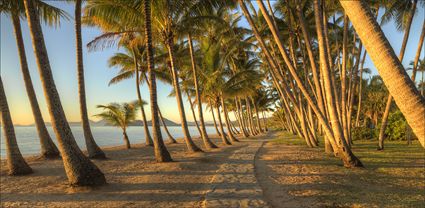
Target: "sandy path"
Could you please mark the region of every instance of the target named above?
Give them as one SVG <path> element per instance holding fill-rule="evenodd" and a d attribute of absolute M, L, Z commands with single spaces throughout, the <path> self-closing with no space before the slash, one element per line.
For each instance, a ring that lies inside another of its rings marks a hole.
<path fill-rule="evenodd" d="M 7 170 L 4 159 L 1 163 L 0 187 L 1 207 L 201 207 L 205 194 L 211 187 L 210 182 L 220 166 L 230 160 L 230 156 L 236 151 L 244 147 L 243 142 L 230 146 L 222 146 L 218 138 L 214 138 L 214 142 L 222 148 L 203 153 L 191 154 L 186 152 L 185 144 L 180 140 L 178 144 L 167 144 L 168 148 L 176 162 L 166 163 L 154 163 L 153 148 L 135 144 L 133 149 L 127 150 L 122 147 L 105 148 L 105 152 L 110 159 L 103 161 L 94 161 L 105 174 L 109 185 L 96 188 L 72 188 L 67 185 L 62 163 L 60 160 L 47 161 L 30 158 L 29 163 L 36 173 L 27 176 L 13 177 L 7 175 Z M 201 146 L 201 141 L 196 138 L 195 143 Z"/>
<path fill-rule="evenodd" d="M 94 161 L 104 173 L 108 181 L 107 185 L 95 188 L 71 188 L 66 183 L 66 178 L 61 160 L 39 160 L 35 157 L 27 158 L 35 173 L 28 176 L 12 177 L 6 174 L 5 160 L 1 161 L 0 184 L 1 207 L 180 207 L 267 207 L 262 197 L 262 191 L 255 178 L 254 159 L 257 152 L 263 143 L 265 137 L 253 137 L 249 140 L 243 140 L 230 146 L 222 146 L 217 136 L 212 140 L 221 147 L 220 149 L 194 154 L 187 154 L 185 145 L 181 139 L 178 144 L 167 144 L 168 148 L 176 162 L 166 163 L 155 163 L 152 148 L 140 144 L 131 146 L 135 147 L 127 151 L 123 146 L 105 148 L 105 152 L 110 159 L 103 161 Z M 198 138 L 194 140 L 199 146 L 203 146 Z"/>
<path fill-rule="evenodd" d="M 211 182 L 212 187 L 206 194 L 204 203 L 204 207 L 268 207 L 267 203 L 263 200 L 263 194 L 262 190 L 257 182 L 254 169 L 254 162 L 256 154 L 265 141 L 261 137 L 254 140 L 245 140 L 241 142 L 243 144 L 243 148 L 237 150 L 230 156 L 228 160 L 220 166 Z"/>

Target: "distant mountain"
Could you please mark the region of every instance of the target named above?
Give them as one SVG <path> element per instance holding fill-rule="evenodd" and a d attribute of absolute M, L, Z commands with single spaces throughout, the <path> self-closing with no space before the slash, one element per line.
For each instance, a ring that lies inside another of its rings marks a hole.
<path fill-rule="evenodd" d="M 91 126 L 111 126 L 104 120 L 95 121 L 89 120 L 89 121 Z M 180 124 L 172 121 L 166 118 L 164 118 L 164 122 L 165 122 L 167 126 L 180 126 Z M 136 120 L 129 125 L 132 126 L 143 126 L 143 122 L 140 120 Z M 81 122 L 69 122 L 70 126 L 81 126 Z M 213 121 L 206 121 L 205 124 L 207 126 L 212 126 L 214 125 Z M 188 126 L 194 126 L 196 125 L 195 122 L 187 122 L 188 124 Z M 18 124 L 14 126 L 35 126 L 35 124 L 25 125 L 20 125 Z M 153 125 L 152 124 L 151 120 L 147 121 L 148 125 L 149 126 Z M 45 122 L 46 126 L 51 126 L 51 123 L 49 122 Z M 162 122 L 159 123 L 162 125 Z"/>

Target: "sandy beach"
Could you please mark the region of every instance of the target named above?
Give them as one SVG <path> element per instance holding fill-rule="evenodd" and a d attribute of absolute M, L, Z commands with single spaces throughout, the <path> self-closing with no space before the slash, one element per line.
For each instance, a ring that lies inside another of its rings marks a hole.
<path fill-rule="evenodd" d="M 202 153 L 188 154 L 185 150 L 185 145 L 180 138 L 178 144 L 166 144 L 176 162 L 164 163 L 155 163 L 152 148 L 138 144 L 132 149 L 128 150 L 121 146 L 104 148 L 109 160 L 95 160 L 96 165 L 100 167 L 105 174 L 108 184 L 104 186 L 92 188 L 75 188 L 68 186 L 61 160 L 39 160 L 34 157 L 28 158 L 29 163 L 36 173 L 26 176 L 7 176 L 4 159 L 2 160 L 1 181 L 1 207 L 421 207 L 424 203 L 424 194 L 425 182 L 419 179 L 425 177 L 424 166 L 425 162 L 420 152 L 416 150 L 409 154 L 401 156 L 396 152 L 389 152 L 393 156 L 383 157 L 376 163 L 366 156 L 361 158 L 366 162 L 366 169 L 347 169 L 341 166 L 338 158 L 324 157 L 320 148 L 313 149 L 293 144 L 299 142 L 299 137 L 282 137 L 279 132 L 270 132 L 266 135 L 249 138 L 230 146 L 223 146 L 216 135 L 213 140 L 221 148 Z M 358 144 L 356 151 L 359 155 L 366 154 L 366 145 Z M 198 137 L 195 142 L 201 146 L 201 142 Z M 279 143 L 283 139 L 284 143 Z"/>

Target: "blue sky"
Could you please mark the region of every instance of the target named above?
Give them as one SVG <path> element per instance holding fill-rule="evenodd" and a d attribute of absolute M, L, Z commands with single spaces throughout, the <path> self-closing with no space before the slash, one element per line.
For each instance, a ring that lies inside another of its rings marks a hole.
<path fill-rule="evenodd" d="M 72 19 L 62 21 L 59 28 L 50 28 L 43 25 L 44 36 L 54 77 L 68 121 L 79 121 L 78 94 L 76 72 L 74 23 Z M 94 106 L 114 102 L 127 102 L 137 99 L 133 79 L 108 87 L 109 81 L 119 70 L 107 67 L 107 60 L 118 50 L 114 48 L 106 49 L 101 51 L 89 52 L 84 47 L 84 60 L 87 102 L 90 119 L 97 120 L 92 116 L 100 111 Z M 23 82 L 12 24 L 9 16 L 1 14 L 1 73 L 13 120 L 17 124 L 29 124 L 33 123 L 32 113 Z M 29 31 L 26 20 L 21 22 L 29 67 L 38 100 L 45 120 L 50 121 L 37 68 L 33 52 Z M 179 116 L 176 102 L 174 97 L 167 97 L 171 89 L 170 85 L 158 82 L 158 102 L 164 116 L 179 123 Z M 424 12 L 422 8 L 415 16 L 403 64 L 408 67 L 409 62 L 414 58 L 424 18 Z M 397 55 L 401 45 L 403 34 L 395 30 L 394 24 L 390 23 L 382 27 Z M 95 28 L 83 27 L 83 46 L 101 33 Z M 53 2 L 52 4 L 73 15 L 74 5 L 63 2 Z M 372 62 L 368 57 L 364 67 L 372 68 L 372 74 L 377 74 Z M 143 99 L 149 100 L 148 88 L 144 85 L 141 89 Z M 186 113 L 188 120 L 193 120 L 190 111 L 189 104 L 185 101 Z M 206 120 L 211 120 L 211 112 L 205 112 Z M 147 115 L 150 120 L 150 108 L 146 107 Z M 242 25 L 247 25 L 246 21 L 242 21 Z"/>

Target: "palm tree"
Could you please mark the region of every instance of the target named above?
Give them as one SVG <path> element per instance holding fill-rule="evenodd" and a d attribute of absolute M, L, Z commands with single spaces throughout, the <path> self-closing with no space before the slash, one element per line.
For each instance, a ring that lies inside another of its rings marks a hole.
<path fill-rule="evenodd" d="M 170 64 L 172 79 L 173 77 L 173 85 L 175 92 L 178 110 L 180 115 L 181 125 L 185 140 L 188 151 L 193 152 L 198 152 L 202 151 L 193 141 L 189 132 L 183 104 L 181 89 L 180 90 L 179 73 L 175 57 L 175 36 L 177 31 L 176 29 L 182 22 L 185 8 L 188 8 L 189 1 L 177 1 L 162 0 L 154 2 L 154 11 L 153 16 L 156 23 L 154 28 L 159 35 L 160 33 L 161 40 L 168 52 L 168 56 Z"/>
<path fill-rule="evenodd" d="M 301 92 L 307 100 L 308 103 L 316 115 L 319 121 L 324 128 L 324 130 L 334 150 L 338 151 L 339 155 L 343 161 L 345 166 L 350 167 L 355 167 L 362 166 L 361 162 L 355 157 L 347 146 L 341 130 L 337 124 L 338 120 L 334 120 L 333 125 L 332 124 L 333 130 L 329 127 L 327 120 L 319 110 L 315 104 L 301 80 L 297 74 L 293 65 L 287 54 L 286 50 L 283 46 L 280 36 L 277 31 L 262 2 L 258 0 L 258 4 L 262 13 L 266 20 L 267 24 L 271 30 L 272 34 L 280 52 L 290 72 Z M 263 38 L 259 36 L 258 31 L 246 7 L 242 1 L 238 1 L 253 30 L 257 40 L 259 42 L 262 49 L 273 69 L 277 71 L 278 67 L 265 45 Z M 324 26 L 323 25 L 321 16 L 316 17 L 316 27 Z M 329 107 L 336 106 L 332 103 L 333 96 L 327 96 Z M 327 90 L 332 91 L 331 83 L 327 81 Z M 292 94 L 284 86 L 283 88 L 288 95 Z M 322 46 L 324 45 L 324 39 L 319 38 Z M 323 28 L 317 31 L 321 33 L 323 38 Z M 330 78 L 329 74 L 323 76 Z M 326 52 L 326 48 L 322 47 L 322 54 L 324 48 Z M 326 55 L 324 59 L 322 56 L 322 60 L 326 60 Z M 288 97 L 293 100 L 295 99 L 290 96 Z M 335 117 L 336 112 L 332 113 Z M 327 64 L 327 61 L 321 64 Z M 323 70 L 325 74 L 327 70 Z M 294 83 L 290 82 L 291 86 Z M 318 5 L 318 2 L 314 3 Z M 338 146 L 336 143 L 337 140 Z"/>
<path fill-rule="evenodd" d="M 218 147 L 215 144 L 211 142 L 206 131 L 205 122 L 204 120 L 202 107 L 201 94 L 199 87 L 199 85 L 197 71 L 195 62 L 193 44 L 192 39 L 190 33 L 188 36 L 188 41 L 192 66 L 193 81 L 194 85 L 196 98 L 197 102 L 199 120 L 200 124 L 201 136 L 204 142 L 204 144 L 207 149 L 216 148 Z"/>
<path fill-rule="evenodd" d="M 114 56 L 110 57 L 108 61 L 110 67 L 119 66 L 120 70 L 119 74 L 111 79 L 109 85 L 117 83 L 126 79 L 132 78 L 136 74 L 135 78 L 137 97 L 139 102 L 142 103 L 142 99 L 140 89 L 140 83 L 142 83 L 144 79 L 140 78 L 141 71 L 142 65 L 138 60 L 142 59 L 141 58 L 141 54 L 144 50 L 144 47 L 138 47 L 135 49 L 136 46 L 125 46 L 123 47 L 125 52 L 116 53 Z M 140 105 L 141 112 L 143 125 L 146 141 L 146 145 L 153 146 L 153 142 L 148 127 L 145 110 L 143 105 Z M 144 73 L 141 74 L 144 76 Z"/>
<path fill-rule="evenodd" d="M 81 21 L 81 10 L 82 0 L 75 0 L 75 22 L 76 44 L 76 51 L 77 67 L 78 83 L 79 101 L 82 125 L 83 129 L 86 146 L 88 153 L 89 158 L 104 159 L 106 158 L 105 154 L 99 147 L 96 143 L 92 134 L 88 117 L 85 89 L 84 70 L 82 48 Z"/>
<path fill-rule="evenodd" d="M 16 139 L 13 123 L 11 118 L 7 101 L 1 77 L 0 78 L 0 104 L 1 120 L 5 141 L 6 147 L 7 165 L 9 170 L 8 175 L 22 175 L 29 174 L 33 172 L 29 165 L 25 161 L 19 149 Z"/>
<path fill-rule="evenodd" d="M 2 5 L 1 12 L 10 13 L 14 29 L 15 37 L 17 43 L 17 47 L 19 55 L 22 73 L 28 97 L 30 102 L 41 147 L 41 157 L 46 158 L 56 158 L 60 157 L 59 152 L 56 146 L 52 140 L 49 134 L 45 125 L 35 93 L 30 74 L 28 69 L 28 65 L 24 45 L 20 21 L 20 17 L 25 13 L 25 9 L 23 5 L 23 1 L 7 1 Z M 60 10 L 56 8 L 36 0 L 38 9 L 42 13 L 41 17 L 43 21 L 51 25 L 59 24 L 60 17 L 67 18 L 66 14 Z"/>
<path fill-rule="evenodd" d="M 362 1 L 340 1 L 340 2 L 351 21 L 360 38 L 372 60 L 375 64 L 379 73 L 383 79 L 390 93 L 394 98 L 395 102 L 405 117 L 408 123 L 417 137 L 422 146 L 425 147 L 425 119 L 422 118 L 425 113 L 425 98 L 421 96 L 414 84 L 404 69 L 400 61 L 396 56 L 384 34 L 369 9 L 366 3 Z"/>
<path fill-rule="evenodd" d="M 407 12 L 403 11 L 406 9 L 402 9 L 402 11 L 396 11 L 396 13 L 403 13 L 400 15 L 398 15 L 398 19 L 399 23 L 407 14 L 407 18 L 406 25 L 399 25 L 400 28 L 405 27 L 404 31 L 404 35 L 403 39 L 402 44 L 398 58 L 401 63 L 403 60 L 405 51 L 410 33 L 410 28 L 413 21 L 413 18 L 416 11 L 417 1 L 418 0 L 413 0 L 413 4 L 411 6 L 411 10 Z M 387 126 L 389 114 L 391 109 L 392 103 L 393 98 L 391 94 L 388 97 L 386 105 L 385 111 L 382 118 L 381 127 L 378 140 L 379 140 L 378 146 L 378 150 L 383 150 L 384 148 L 385 130 Z M 405 2 L 407 4 L 411 3 L 411 1 L 410 0 Z"/>
<path fill-rule="evenodd" d="M 97 108 L 105 109 L 102 113 L 94 115 L 97 117 L 101 118 L 111 125 L 116 126 L 121 128 L 123 132 L 123 139 L 125 143 L 127 149 L 130 149 L 131 147 L 130 143 L 126 130 L 129 124 L 135 120 L 137 109 L 137 105 L 140 105 L 139 101 L 135 101 L 137 102 L 129 103 L 125 103 L 121 104 L 113 103 L 106 105 L 98 105 Z M 147 102 L 143 102 L 141 105 L 145 105 L 146 103 Z"/>
<path fill-rule="evenodd" d="M 65 170 L 68 180 L 71 185 L 79 185 L 83 186 L 90 185 L 101 185 L 106 183 L 106 180 L 103 174 L 94 163 L 89 160 L 78 147 L 66 118 L 55 84 L 52 73 L 40 23 L 38 10 L 35 6 L 34 1 L 28 0 L 24 0 L 25 9 L 35 54 L 41 80 L 46 100 L 51 117 L 51 122 L 55 132 L 59 145 L 59 149 L 62 156 Z"/>
<path fill-rule="evenodd" d="M 145 36 L 147 52 L 147 58 L 148 70 L 150 86 L 150 96 L 152 119 L 153 136 L 155 155 L 157 162 L 167 162 L 172 161 L 171 155 L 170 155 L 163 142 L 162 135 L 160 129 L 158 114 L 157 95 L 156 82 L 155 78 L 154 69 L 155 65 L 154 65 L 152 40 L 151 23 L 151 10 L 150 8 L 151 4 L 151 0 L 143 0 L 144 18 L 144 22 Z"/>

